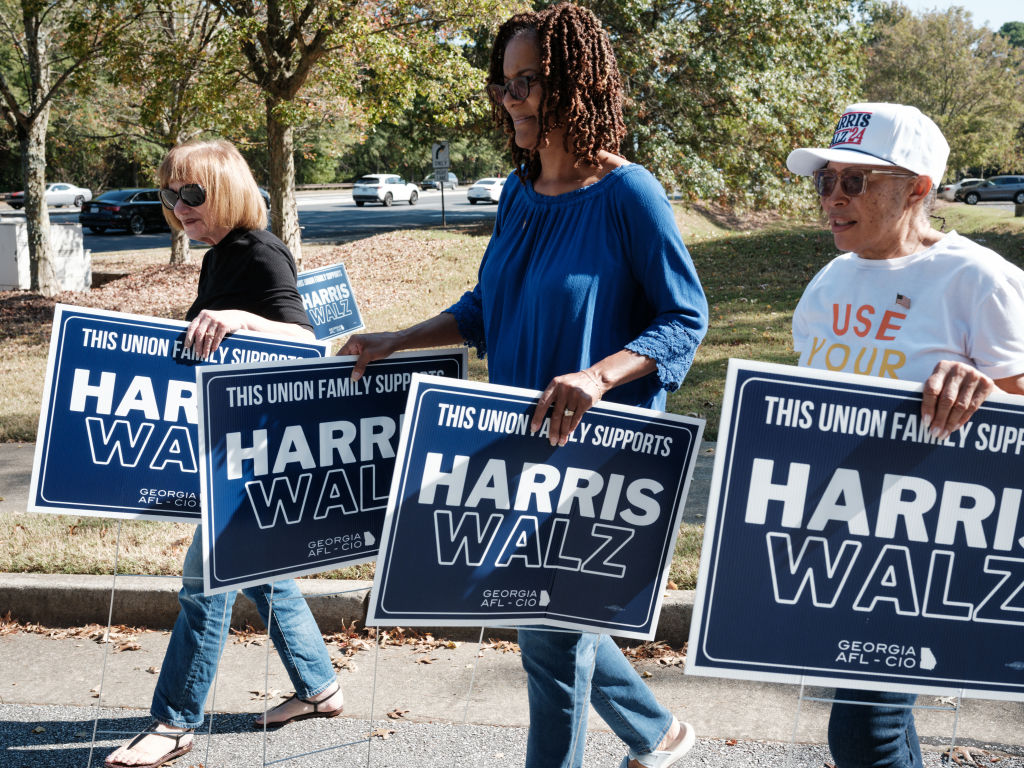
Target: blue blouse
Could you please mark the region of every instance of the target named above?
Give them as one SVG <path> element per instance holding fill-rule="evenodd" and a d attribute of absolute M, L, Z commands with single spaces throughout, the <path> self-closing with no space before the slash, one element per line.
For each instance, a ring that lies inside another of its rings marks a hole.
<path fill-rule="evenodd" d="M 543 390 L 555 376 L 580 370 L 625 348 L 655 360 L 657 372 L 610 390 L 606 400 L 664 410 L 665 390 L 674 391 L 684 379 L 707 327 L 707 302 L 689 254 L 684 245 L 665 192 L 653 176 L 639 164 L 616 167 L 594 184 L 558 196 L 543 196 L 512 174 L 504 186 L 491 239 L 481 262 L 477 286 L 446 311 L 454 315 L 463 338 L 483 356 L 487 353 L 490 382 Z"/>

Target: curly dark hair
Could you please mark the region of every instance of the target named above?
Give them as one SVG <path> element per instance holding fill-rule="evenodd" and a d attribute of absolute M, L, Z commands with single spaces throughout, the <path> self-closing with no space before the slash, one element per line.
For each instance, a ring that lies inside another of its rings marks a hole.
<path fill-rule="evenodd" d="M 576 166 L 583 164 L 598 165 L 598 152 L 603 151 L 617 154 L 626 130 L 622 115 L 623 103 L 622 81 L 608 35 L 595 15 L 590 10 L 565 2 L 541 11 L 514 15 L 499 28 L 491 53 L 488 83 L 504 83 L 504 53 L 509 42 L 518 35 L 531 32 L 536 34 L 541 60 L 540 82 L 543 92 L 540 109 L 538 139 L 533 148 L 521 148 L 515 144 L 513 120 L 502 105 L 491 103 L 494 123 L 505 132 L 519 179 L 535 180 L 540 174 L 539 146 L 551 130 L 564 128 L 564 149 L 576 157 Z"/>

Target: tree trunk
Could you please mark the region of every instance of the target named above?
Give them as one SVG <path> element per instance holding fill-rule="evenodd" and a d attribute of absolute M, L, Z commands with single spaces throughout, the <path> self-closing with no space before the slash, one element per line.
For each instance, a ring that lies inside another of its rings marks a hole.
<path fill-rule="evenodd" d="M 30 261 L 31 289 L 50 297 L 61 290 L 53 257 L 50 238 L 50 221 L 45 198 L 46 140 L 49 110 L 47 106 L 29 123 L 27 134 L 21 138 L 22 165 L 25 195 L 25 210 Z"/>
<path fill-rule="evenodd" d="M 49 58 L 50 30 L 48 23 L 54 23 L 61 11 L 54 9 L 48 20 L 44 20 L 45 11 L 42 5 L 23 1 L 21 5 L 25 35 L 25 54 L 28 66 L 28 110 L 19 134 L 22 156 L 27 231 L 30 261 L 31 289 L 48 297 L 61 290 L 53 259 L 50 237 L 50 222 L 45 200 L 46 144 L 50 106 L 46 99 L 51 87 L 51 74 Z"/>
<path fill-rule="evenodd" d="M 297 208 L 294 191 L 295 177 L 293 146 L 293 127 L 280 121 L 274 114 L 274 107 L 277 103 L 277 99 L 267 96 L 266 101 L 266 113 L 269 159 L 272 230 L 284 243 L 293 254 L 297 266 L 301 270 L 302 256 Z"/>
<path fill-rule="evenodd" d="M 183 230 L 172 230 L 172 236 L 170 264 L 175 265 L 187 264 L 191 262 L 191 254 L 188 237 Z"/>

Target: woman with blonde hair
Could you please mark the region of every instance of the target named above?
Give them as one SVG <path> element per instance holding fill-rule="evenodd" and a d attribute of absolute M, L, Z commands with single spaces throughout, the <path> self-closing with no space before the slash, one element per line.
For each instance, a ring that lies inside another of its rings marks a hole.
<path fill-rule="evenodd" d="M 295 263 L 286 246 L 266 229 L 266 208 L 248 165 L 234 146 L 224 140 L 181 144 L 171 150 L 157 171 L 164 214 L 171 227 L 213 247 L 204 256 L 196 298 L 187 313 L 185 345 L 204 357 L 212 353 L 227 335 L 241 329 L 306 340 L 314 338 L 297 289 Z M 105 760 L 108 767 L 161 765 L 191 750 L 193 730 L 202 724 L 205 704 L 227 636 L 235 592 L 204 596 L 201 529 L 197 529 L 183 566 L 183 585 L 178 597 L 181 607 L 161 668 L 150 711 L 156 722 Z M 295 689 L 295 695 L 256 720 L 255 727 L 277 727 L 299 719 L 336 716 L 342 712 L 343 696 L 321 633 L 294 580 L 246 588 L 243 593 L 255 603 Z"/>

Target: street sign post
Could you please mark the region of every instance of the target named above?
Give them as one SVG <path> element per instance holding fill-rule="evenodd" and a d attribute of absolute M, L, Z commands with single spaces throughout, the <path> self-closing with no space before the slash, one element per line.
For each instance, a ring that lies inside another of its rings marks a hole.
<path fill-rule="evenodd" d="M 434 172 L 434 176 L 438 181 L 441 191 L 442 213 L 442 226 L 446 228 L 446 213 L 444 195 L 444 182 L 447 178 L 447 174 L 450 168 L 450 163 L 449 142 L 443 141 L 441 142 L 435 142 L 432 147 L 432 161 Z"/>

